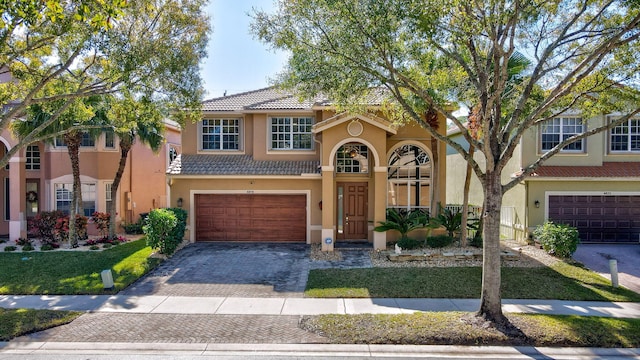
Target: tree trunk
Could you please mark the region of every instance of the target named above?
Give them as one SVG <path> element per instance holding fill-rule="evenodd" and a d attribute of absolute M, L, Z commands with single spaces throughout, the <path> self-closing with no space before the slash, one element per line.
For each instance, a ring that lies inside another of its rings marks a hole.
<path fill-rule="evenodd" d="M 461 223 L 461 235 L 460 242 L 461 246 L 467 246 L 467 228 L 469 209 L 469 195 L 471 178 L 472 172 L 472 168 L 471 163 L 467 162 L 465 178 L 463 193 L 462 216 Z M 469 151 L 469 156 L 473 159 L 475 148 L 470 144 Z"/>
<path fill-rule="evenodd" d="M 110 215 L 109 232 L 109 238 L 114 239 L 116 238 L 116 195 L 118 192 L 119 185 L 121 181 L 123 173 L 125 169 L 128 156 L 128 154 L 132 146 L 132 141 L 131 137 L 127 136 L 122 136 L 119 143 L 121 155 L 118 169 L 114 178 L 111 188 L 111 192 L 112 200 L 109 207 L 107 210 Z"/>
<path fill-rule="evenodd" d="M 506 324 L 507 321 L 502 312 L 501 303 L 501 268 L 500 245 L 500 215 L 502 199 L 502 193 L 501 176 L 500 172 L 493 172 L 487 171 L 485 179 L 485 187 L 483 217 L 483 260 L 482 283 L 481 301 L 480 308 L 477 314 L 487 320 L 500 325 Z"/>
<path fill-rule="evenodd" d="M 440 191 L 439 178 L 439 154 L 438 150 L 439 146 L 439 141 L 435 138 L 431 137 L 431 142 L 432 160 L 432 177 L 431 182 L 433 198 L 431 202 L 430 216 L 437 216 L 439 208 L 438 207 L 440 200 L 439 195 Z M 447 204 L 443 204 L 443 208 L 444 206 Z"/>
<path fill-rule="evenodd" d="M 69 214 L 69 243 L 70 247 L 78 247 L 78 230 L 76 227 L 76 214 L 84 215 L 82 200 L 82 192 L 80 176 L 79 161 L 79 148 L 82 134 L 79 132 L 75 131 L 64 136 L 67 147 L 72 169 L 73 181 L 73 194 Z"/>

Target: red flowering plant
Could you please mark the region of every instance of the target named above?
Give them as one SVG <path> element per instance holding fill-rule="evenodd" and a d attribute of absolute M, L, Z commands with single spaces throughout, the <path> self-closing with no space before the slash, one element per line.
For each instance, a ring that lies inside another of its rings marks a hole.
<path fill-rule="evenodd" d="M 39 238 L 42 244 L 51 244 L 52 246 L 57 245 L 58 239 L 57 231 L 56 227 L 58 219 L 63 218 L 64 214 L 60 211 L 42 211 L 35 216 L 29 223 L 30 227 L 30 231 L 33 236 Z"/>
<path fill-rule="evenodd" d="M 64 216 L 56 220 L 55 227 L 55 231 L 56 237 L 58 241 L 63 242 L 67 240 L 69 235 L 69 216 Z M 78 239 L 87 239 L 87 227 L 88 221 L 87 217 L 80 215 L 76 215 L 76 231 Z"/>
<path fill-rule="evenodd" d="M 103 238 L 107 238 L 108 236 L 109 227 L 110 223 L 110 215 L 109 213 L 97 212 L 97 211 L 92 214 L 92 219 L 96 227 L 100 234 Z"/>

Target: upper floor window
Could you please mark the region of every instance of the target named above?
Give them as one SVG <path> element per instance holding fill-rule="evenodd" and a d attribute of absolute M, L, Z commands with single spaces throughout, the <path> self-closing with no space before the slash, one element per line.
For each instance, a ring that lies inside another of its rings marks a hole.
<path fill-rule="evenodd" d="M 349 143 L 340 147 L 336 155 L 336 173 L 368 173 L 368 149 L 366 145 L 355 143 Z"/>
<path fill-rule="evenodd" d="M 202 125 L 201 146 L 203 150 L 239 150 L 240 136 L 240 119 L 234 118 L 229 119 L 206 119 L 202 120 Z"/>
<path fill-rule="evenodd" d="M 563 141 L 573 136 L 584 132 L 584 125 L 581 118 L 573 117 L 564 117 L 560 118 L 554 118 L 541 125 L 541 151 L 548 151 L 559 144 Z M 580 152 L 584 151 L 584 139 L 581 139 L 564 147 L 561 151 L 567 151 Z"/>
<path fill-rule="evenodd" d="M 311 150 L 313 143 L 311 130 L 313 123 L 313 117 L 274 117 L 270 119 L 271 129 L 271 150 Z"/>
<path fill-rule="evenodd" d="M 82 136 L 80 142 L 80 147 L 95 147 L 95 139 L 87 132 L 82 132 Z M 66 147 L 67 145 L 63 137 L 56 137 L 54 143 L 56 147 Z"/>
<path fill-rule="evenodd" d="M 26 151 L 26 161 L 25 166 L 26 170 L 39 170 L 40 168 L 40 155 L 39 146 L 37 145 L 28 145 Z"/>
<path fill-rule="evenodd" d="M 104 137 L 104 147 L 107 149 L 115 149 L 115 132 L 111 130 L 104 132 L 105 136 Z"/>
<path fill-rule="evenodd" d="M 611 129 L 610 134 L 610 151 L 615 152 L 636 152 L 640 151 L 640 119 L 631 119 Z"/>

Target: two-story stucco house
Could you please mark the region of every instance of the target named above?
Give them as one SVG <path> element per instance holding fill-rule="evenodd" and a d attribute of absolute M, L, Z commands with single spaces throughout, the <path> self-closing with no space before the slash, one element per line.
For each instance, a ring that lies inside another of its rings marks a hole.
<path fill-rule="evenodd" d="M 84 215 L 89 216 L 95 211 L 106 212 L 109 201 L 116 201 L 117 217 L 115 221 L 136 222 L 140 213 L 148 212 L 154 208 L 167 206 L 167 188 L 165 172 L 171 158 L 181 150 L 180 126 L 168 121 L 166 126 L 165 143 L 157 155 L 139 141 L 134 144 L 129 154 L 126 167 L 117 194 L 112 193 L 111 186 L 118 167 L 120 156 L 119 140 L 114 133 L 103 133 L 98 139 L 93 139 L 88 136 L 83 137 L 80 152 L 80 166 Z M 3 186 L 0 196 L 0 200 L 3 205 L 0 211 L 0 234 L 9 234 L 10 241 L 26 235 L 28 218 L 34 216 L 41 211 L 61 210 L 68 211 L 71 202 L 73 177 L 67 147 L 57 138 L 53 144 L 37 143 L 29 145 L 11 158 L 8 166 L 0 170 Z M 5 129 L 0 136 L 0 157 L 16 145 L 17 141 L 9 131 Z"/>
<path fill-rule="evenodd" d="M 417 125 L 395 126 L 379 112 L 379 99 L 372 99 L 367 113 L 359 114 L 337 113 L 334 106 L 326 100 L 300 101 L 295 95 L 272 87 L 213 99 L 202 102 L 203 120 L 186 126 L 182 133 L 182 153 L 167 170 L 167 181 L 170 185 L 170 205 L 183 204 L 189 213 L 189 241 L 286 241 L 306 243 L 322 243 L 323 249 L 331 250 L 336 242 L 366 240 L 378 248 L 386 247 L 386 233 L 372 232 L 376 222 L 385 220 L 387 207 L 412 208 L 428 208 L 435 202 L 445 202 L 445 163 L 443 155 L 437 170 L 432 168 L 434 156 L 429 134 Z M 444 155 L 445 147 L 438 143 L 436 151 Z"/>
<path fill-rule="evenodd" d="M 516 238 L 524 238 L 528 232 L 548 220 L 573 226 L 579 230 L 581 242 L 632 243 L 640 242 L 640 119 L 634 118 L 608 131 L 591 136 L 568 146 L 548 160 L 529 177 L 505 194 L 503 206 L 505 232 Z M 543 153 L 558 144 L 561 140 L 584 131 L 585 127 L 592 128 L 600 126 L 614 119 L 616 115 L 604 115 L 586 120 L 577 112 L 557 117 L 540 126 L 528 129 L 505 172 L 503 182 L 507 182 L 509 176 L 532 163 Z M 461 157 L 449 149 L 447 169 L 447 199 L 453 203 L 462 203 L 465 164 Z M 474 174 L 470 195 L 471 203 L 482 206 L 482 189 Z M 457 130 L 448 134 L 454 139 L 463 139 Z"/>

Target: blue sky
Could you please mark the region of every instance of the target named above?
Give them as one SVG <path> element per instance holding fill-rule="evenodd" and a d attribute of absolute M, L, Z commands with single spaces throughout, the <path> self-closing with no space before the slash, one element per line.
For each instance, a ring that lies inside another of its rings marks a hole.
<path fill-rule="evenodd" d="M 212 20 L 213 32 L 210 37 L 208 48 L 208 57 L 201 66 L 201 72 L 206 90 L 205 99 L 222 96 L 225 91 L 230 94 L 258 89 L 269 85 L 269 78 L 273 78 L 283 67 L 286 62 L 287 55 L 282 52 L 276 53 L 266 45 L 255 39 L 249 32 L 249 26 L 252 20 L 248 15 L 252 8 L 273 11 L 273 0 L 211 0 L 206 10 Z"/>

